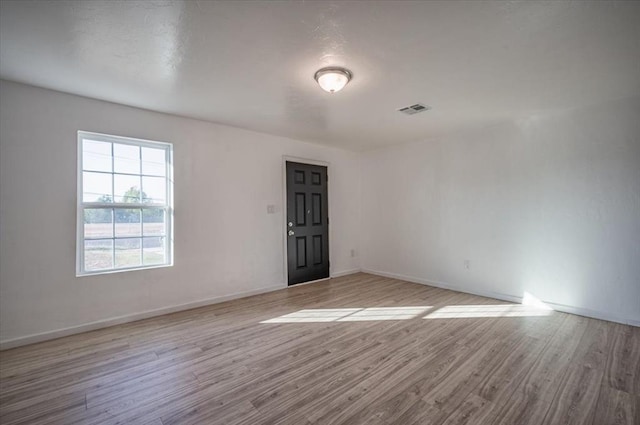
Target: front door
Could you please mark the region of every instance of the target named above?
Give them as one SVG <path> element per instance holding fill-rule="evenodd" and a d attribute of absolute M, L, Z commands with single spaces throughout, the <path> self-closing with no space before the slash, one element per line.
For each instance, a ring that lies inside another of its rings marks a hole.
<path fill-rule="evenodd" d="M 328 205 L 327 176 L 327 167 L 286 161 L 287 191 L 287 246 L 288 280 L 289 285 L 321 279 L 329 277 Z"/>

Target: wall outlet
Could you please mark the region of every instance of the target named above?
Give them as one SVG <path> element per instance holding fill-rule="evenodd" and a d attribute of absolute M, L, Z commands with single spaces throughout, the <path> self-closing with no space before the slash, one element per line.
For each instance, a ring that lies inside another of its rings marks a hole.
<path fill-rule="evenodd" d="M 271 204 L 269 205 L 267 205 L 267 214 L 274 214 L 276 211 L 276 206 Z"/>
<path fill-rule="evenodd" d="M 464 267 L 466 270 L 470 270 L 470 261 L 468 260 L 464 260 Z"/>
<path fill-rule="evenodd" d="M 351 257 L 356 257 L 356 251 L 355 249 L 351 249 L 350 253 Z"/>

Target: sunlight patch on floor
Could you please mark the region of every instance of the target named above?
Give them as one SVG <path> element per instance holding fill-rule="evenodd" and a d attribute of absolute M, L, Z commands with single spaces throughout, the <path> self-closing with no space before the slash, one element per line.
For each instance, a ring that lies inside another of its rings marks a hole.
<path fill-rule="evenodd" d="M 306 309 L 271 319 L 260 322 L 261 323 L 294 323 L 337 322 L 370 321 L 404 320 L 408 320 L 423 314 L 432 306 L 403 306 L 401 307 L 381 307 L 359 308 L 316 309 Z"/>
<path fill-rule="evenodd" d="M 431 313 L 423 318 L 428 319 L 467 318 L 515 317 L 548 316 L 554 311 L 546 308 L 541 308 L 531 305 L 507 304 L 499 305 L 452 305 L 443 307 Z"/>

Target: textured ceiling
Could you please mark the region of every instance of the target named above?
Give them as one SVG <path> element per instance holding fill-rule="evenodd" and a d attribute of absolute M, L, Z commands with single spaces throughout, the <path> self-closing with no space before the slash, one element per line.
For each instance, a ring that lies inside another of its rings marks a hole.
<path fill-rule="evenodd" d="M 552 110 L 575 107 L 640 94 L 640 2 L 517 1 L 483 2 L 356 2 L 336 1 L 266 2 L 82 1 L 0 2 L 0 74 L 2 78 L 81 95 L 354 150 L 364 150 L 387 144 L 439 137 L 444 134 Z M 355 76 L 344 90 L 332 96 L 320 90 L 313 79 L 314 71 L 328 65 L 346 66 Z M 401 115 L 396 109 L 419 102 L 432 106 L 433 110 L 413 116 Z"/>

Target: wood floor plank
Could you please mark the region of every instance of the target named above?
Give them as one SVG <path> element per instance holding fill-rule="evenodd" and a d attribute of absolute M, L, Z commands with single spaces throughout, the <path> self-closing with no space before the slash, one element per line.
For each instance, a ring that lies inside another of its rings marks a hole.
<path fill-rule="evenodd" d="M 608 360 L 606 376 L 606 380 L 612 388 L 632 394 L 640 394 L 640 335 L 639 328 L 634 328 L 630 326 L 616 324 L 612 326 L 614 338 Z"/>
<path fill-rule="evenodd" d="M 329 394 L 305 408 L 310 411 L 309 416 L 317 415 L 328 407 L 334 409 L 328 416 L 334 417 L 339 412 L 341 416 L 347 416 L 346 422 L 359 423 L 372 416 L 382 418 L 386 421 L 393 420 L 417 400 L 417 395 L 425 393 L 443 380 L 459 364 L 473 354 L 470 346 L 485 335 L 492 322 L 453 322 L 440 322 L 441 327 L 436 331 L 432 330 L 422 338 L 415 334 L 416 341 L 425 341 L 413 349 L 419 356 L 408 363 L 402 363 L 406 367 L 394 372 L 393 379 L 384 379 L 385 386 L 375 386 L 377 379 L 369 379 L 369 375 L 363 376 L 364 382 L 346 394 Z M 429 377 L 422 380 L 418 387 L 407 391 L 407 385 L 414 383 L 416 376 Z M 370 374 L 379 373 L 381 365 L 375 364 Z M 416 325 L 418 329 L 423 328 L 419 321 Z M 385 353 L 389 357 L 389 350 L 385 347 Z M 395 361 L 396 353 L 395 349 L 392 355 Z M 375 406 L 375 411 L 370 410 L 371 405 Z M 339 406 L 340 401 L 345 406 Z"/>
<path fill-rule="evenodd" d="M 595 410 L 605 371 L 608 348 L 611 334 L 607 323 L 593 319 L 587 319 L 587 327 L 572 357 L 571 362 L 543 423 L 548 424 L 562 423 L 571 424 L 582 424 L 591 423 L 595 415 Z"/>
<path fill-rule="evenodd" d="M 595 414 L 595 407 L 597 402 L 603 375 L 603 371 L 595 369 L 583 364 L 571 364 L 556 394 L 549 410 L 542 424 L 548 425 L 555 424 L 580 425 L 592 422 Z"/>
<path fill-rule="evenodd" d="M 486 399 L 473 394 L 471 394 L 448 418 L 441 423 L 444 425 L 461 425 L 475 423 L 492 423 L 486 418 L 494 409 L 491 407 L 495 404 Z"/>
<path fill-rule="evenodd" d="M 0 352 L 0 424 L 151 424 L 278 424 L 283 425 L 362 424 L 381 425 L 400 424 L 549 424 L 624 425 L 640 423 L 640 329 L 556 312 L 508 317 L 499 313 L 511 303 L 360 273 L 352 275 L 152 318 Z"/>
<path fill-rule="evenodd" d="M 608 382 L 603 382 L 599 392 L 599 397 L 595 408 L 595 412 L 592 424 L 595 425 L 601 424 L 618 425 L 637 425 L 640 418 L 640 396 L 635 396 L 626 392 L 615 389 L 609 386 Z"/>

